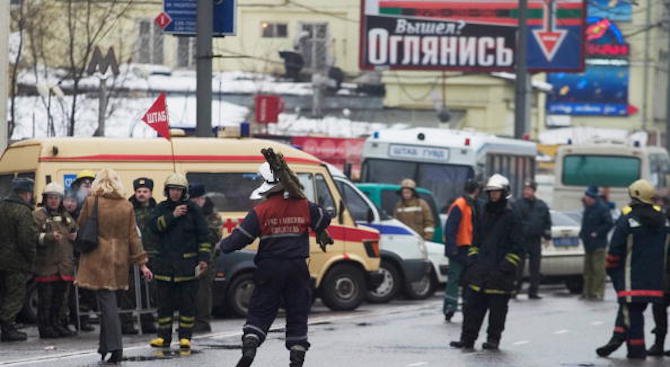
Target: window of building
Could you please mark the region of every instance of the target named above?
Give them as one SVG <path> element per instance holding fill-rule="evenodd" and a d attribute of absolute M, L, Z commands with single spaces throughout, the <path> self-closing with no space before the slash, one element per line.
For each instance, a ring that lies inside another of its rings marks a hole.
<path fill-rule="evenodd" d="M 195 66 L 196 62 L 197 51 L 196 40 L 194 37 L 178 37 L 177 48 L 177 67 L 182 68 L 192 68 Z"/>
<path fill-rule="evenodd" d="M 138 30 L 139 34 L 136 55 L 136 61 L 140 63 L 157 64 L 163 64 L 164 60 L 163 48 L 163 35 L 159 27 L 152 20 L 140 20 L 138 23 Z"/>
<path fill-rule="evenodd" d="M 300 26 L 300 31 L 298 40 L 298 44 L 304 59 L 306 68 L 307 67 L 314 70 L 323 70 L 329 66 L 330 59 L 328 47 L 328 42 L 329 32 L 327 23 L 302 23 Z"/>
<path fill-rule="evenodd" d="M 286 23 L 281 23 L 261 22 L 261 36 L 264 38 L 286 38 L 288 35 L 288 27 Z"/>

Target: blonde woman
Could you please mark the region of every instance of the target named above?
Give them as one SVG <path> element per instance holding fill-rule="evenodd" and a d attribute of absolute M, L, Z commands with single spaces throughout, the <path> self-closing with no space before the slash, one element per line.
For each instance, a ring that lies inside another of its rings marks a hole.
<path fill-rule="evenodd" d="M 81 227 L 93 213 L 97 199 L 98 237 L 98 247 L 88 253 L 80 255 L 79 268 L 75 283 L 80 287 L 94 291 L 101 314 L 99 347 L 98 351 L 103 359 L 110 352 L 112 356 L 106 362 L 119 363 L 122 358 L 122 335 L 115 291 L 129 289 L 129 267 L 133 264 L 138 264 L 144 277 L 151 280 L 153 275 L 146 265 L 148 258 L 142 247 L 141 240 L 136 224 L 133 207 L 125 198 L 119 175 L 111 169 L 103 169 L 97 173 L 89 196 L 85 199 L 78 222 Z"/>

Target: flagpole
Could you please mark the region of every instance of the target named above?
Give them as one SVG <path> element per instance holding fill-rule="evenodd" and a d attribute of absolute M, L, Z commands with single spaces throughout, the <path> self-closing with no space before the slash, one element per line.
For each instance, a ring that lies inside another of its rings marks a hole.
<path fill-rule="evenodd" d="M 177 173 L 176 164 L 176 158 L 174 148 L 174 143 L 172 139 L 169 139 L 170 143 L 172 156 L 173 170 L 174 173 Z"/>

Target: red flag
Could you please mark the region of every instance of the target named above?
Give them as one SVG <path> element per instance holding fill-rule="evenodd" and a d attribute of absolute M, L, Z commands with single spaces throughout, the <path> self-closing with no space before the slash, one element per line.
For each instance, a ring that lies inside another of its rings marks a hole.
<path fill-rule="evenodd" d="M 166 97 L 164 93 L 161 93 L 149 109 L 142 118 L 143 121 L 156 131 L 161 136 L 169 140 L 171 139 L 166 101 Z"/>

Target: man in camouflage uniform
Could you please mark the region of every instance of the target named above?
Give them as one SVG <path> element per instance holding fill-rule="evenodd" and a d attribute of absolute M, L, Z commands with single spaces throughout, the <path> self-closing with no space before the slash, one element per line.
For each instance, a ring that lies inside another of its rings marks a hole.
<path fill-rule="evenodd" d="M 133 181 L 134 194 L 129 200 L 133 205 L 137 224 L 141 233 L 143 246 L 149 257 L 149 262 L 148 266 L 151 266 L 151 260 L 154 256 L 156 251 L 155 246 L 155 235 L 149 228 L 148 224 L 153 210 L 157 205 L 156 201 L 153 197 L 153 192 L 154 182 L 150 178 L 142 177 Z M 131 268 L 131 279 L 128 291 L 119 291 L 117 296 L 119 301 L 119 307 L 123 310 L 135 309 L 136 305 L 135 298 L 135 294 L 134 269 Z M 134 326 L 134 319 L 132 314 L 128 312 L 120 313 L 122 324 L 122 333 L 128 335 L 138 334 L 138 330 Z M 156 332 L 155 321 L 154 315 L 150 313 L 142 313 L 140 317 L 142 332 L 147 334 Z M 143 308 L 148 308 L 154 304 L 155 296 L 155 283 L 149 283 L 149 298 L 151 305 L 146 304 L 147 294 L 143 285 L 141 289 L 142 293 Z"/>
<path fill-rule="evenodd" d="M 37 237 L 37 229 L 32 215 L 33 207 L 32 203 L 34 184 L 33 180 L 26 178 L 15 178 L 12 182 L 12 193 L 0 202 L 0 319 L 1 341 L 23 341 L 27 339 L 27 334 L 18 331 L 15 325 L 15 317 L 22 308 L 25 300 L 26 284 L 33 269 L 36 253 Z"/>
<path fill-rule="evenodd" d="M 212 305 L 212 284 L 214 276 L 214 272 L 212 265 L 215 261 L 215 259 L 209 262 L 208 269 L 199 277 L 198 286 L 198 290 L 196 298 L 196 321 L 193 331 L 197 333 L 211 332 L 211 325 L 210 325 Z M 202 184 L 194 183 L 189 188 L 189 194 L 193 202 L 200 207 L 208 225 L 209 231 L 209 241 L 213 244 L 218 243 L 222 236 L 222 227 L 223 223 L 211 199 L 205 195 L 207 191 Z"/>

